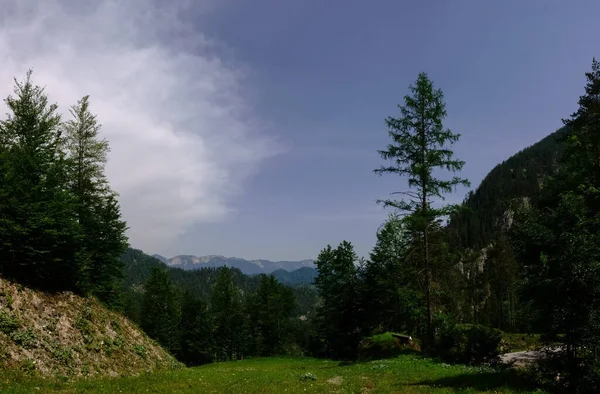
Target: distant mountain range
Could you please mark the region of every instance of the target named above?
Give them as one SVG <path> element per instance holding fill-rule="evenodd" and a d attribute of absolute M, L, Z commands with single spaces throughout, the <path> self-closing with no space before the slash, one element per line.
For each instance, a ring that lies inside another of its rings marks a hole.
<path fill-rule="evenodd" d="M 220 255 L 212 255 L 199 257 L 190 255 L 181 255 L 170 258 L 154 254 L 153 257 L 165 263 L 170 267 L 179 268 L 186 270 L 195 270 L 207 267 L 219 267 L 224 266 L 236 268 L 248 275 L 265 274 L 270 274 L 280 270 L 284 272 L 278 274 L 283 277 L 285 272 L 290 273 L 301 268 L 309 268 L 314 270 L 316 275 L 314 260 L 288 261 L 246 260 L 241 258 L 218 256 Z M 296 275 L 305 277 L 309 271 L 305 271 Z"/>

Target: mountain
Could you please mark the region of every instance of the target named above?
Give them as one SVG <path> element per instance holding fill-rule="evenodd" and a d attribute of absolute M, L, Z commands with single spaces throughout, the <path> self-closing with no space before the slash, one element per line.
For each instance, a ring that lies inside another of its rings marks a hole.
<path fill-rule="evenodd" d="M 317 276 L 318 272 L 315 268 L 307 267 L 303 267 L 296 270 L 289 272 L 282 269 L 275 270 L 271 274 L 280 282 L 289 286 L 308 285 L 312 285 L 314 281 Z"/>
<path fill-rule="evenodd" d="M 155 258 L 163 262 L 173 268 L 180 268 L 186 270 L 196 270 L 202 268 L 215 268 L 225 266 L 238 269 L 243 273 L 248 275 L 265 274 L 270 274 L 277 270 L 283 270 L 289 272 L 305 267 L 314 268 L 314 260 L 288 261 L 250 260 L 233 257 L 226 257 L 218 255 L 211 255 L 199 257 L 191 255 L 181 255 L 173 257 L 169 259 L 159 255 L 154 255 Z"/>
<path fill-rule="evenodd" d="M 448 227 L 456 231 L 462 246 L 481 249 L 487 246 L 497 238 L 511 221 L 511 204 L 515 201 L 521 202 L 528 200 L 533 201 L 537 198 L 546 178 L 553 175 L 557 171 L 559 161 L 565 146 L 565 139 L 569 132 L 569 128 L 563 127 L 534 144 L 522 150 L 494 167 L 482 181 L 476 190 L 469 193 L 463 203 L 463 210 L 451 218 Z"/>
<path fill-rule="evenodd" d="M 139 322 L 141 318 L 141 309 L 144 285 L 150 276 L 153 268 L 163 268 L 168 270 L 169 277 L 178 288 L 206 301 L 210 300 L 215 282 L 223 266 L 198 266 L 191 270 L 187 270 L 167 264 L 157 257 L 148 255 L 140 250 L 128 248 L 121 257 L 124 268 L 124 278 L 122 291 L 125 295 L 124 306 L 125 314 L 135 322 Z M 300 273 L 281 271 L 292 276 L 286 277 L 287 283 L 282 280 L 283 276 L 276 278 L 286 285 L 292 288 L 298 302 L 298 315 L 304 315 L 313 307 L 316 297 L 316 290 L 311 286 L 301 286 L 309 283 L 312 268 L 302 267 Z M 239 268 L 231 268 L 231 274 L 234 285 L 245 295 L 256 290 L 260 281 L 259 275 L 252 275 L 244 274 Z"/>
<path fill-rule="evenodd" d="M 535 203 L 541 194 L 548 179 L 557 173 L 566 145 L 566 139 L 571 131 L 567 128 L 561 128 L 538 142 L 518 152 L 493 168 L 485 177 L 477 188 L 466 196 L 459 211 L 452 215 L 446 229 L 454 248 L 464 251 L 459 267 L 464 282 L 457 281 L 458 287 L 470 289 L 460 297 L 455 289 L 455 299 L 464 298 L 455 305 L 472 321 L 508 331 L 521 332 L 534 330 L 530 325 L 532 312 L 527 302 L 521 302 L 523 275 L 527 266 L 516 258 L 510 231 L 516 224 L 516 210 L 528 204 Z"/>
<path fill-rule="evenodd" d="M 166 264 L 170 263 L 169 262 L 169 259 L 163 256 L 157 254 L 153 254 L 155 255 L 150 256 Z"/>

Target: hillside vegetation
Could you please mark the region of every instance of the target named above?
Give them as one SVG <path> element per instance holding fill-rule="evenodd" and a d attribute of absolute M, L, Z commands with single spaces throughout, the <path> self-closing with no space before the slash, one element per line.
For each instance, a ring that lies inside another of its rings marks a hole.
<path fill-rule="evenodd" d="M 89 376 L 104 375 L 111 376 L 134 375 L 143 372 L 176 367 L 179 363 L 132 323 L 121 315 L 108 310 L 93 298 L 83 298 L 69 292 L 50 294 L 33 290 L 0 278 L 0 369 L 19 370 L 24 373 L 35 373 L 51 376 Z"/>

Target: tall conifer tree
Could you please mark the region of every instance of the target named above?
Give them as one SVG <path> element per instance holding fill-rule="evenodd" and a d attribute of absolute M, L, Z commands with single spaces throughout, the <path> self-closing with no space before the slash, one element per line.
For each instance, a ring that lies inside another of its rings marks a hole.
<path fill-rule="evenodd" d="M 342 359 L 351 359 L 357 356 L 358 344 L 361 337 L 360 324 L 360 298 L 358 270 L 355 264 L 358 258 L 351 243 L 344 241 L 334 250 L 329 245 L 321 251 L 315 263 L 319 272 L 315 282 L 322 302 L 317 311 L 318 317 L 319 330 L 325 342 L 326 350 L 330 357 Z"/>
<path fill-rule="evenodd" d="M 407 177 L 409 189 L 414 187 L 415 191 L 399 191 L 392 194 L 402 194 L 407 198 L 402 200 L 388 199 L 377 201 L 385 206 L 393 207 L 407 214 L 406 218 L 412 230 L 420 236 L 422 254 L 423 270 L 425 277 L 425 293 L 427 316 L 427 331 L 426 346 L 433 342 L 431 287 L 431 264 L 429 231 L 432 223 L 441 217 L 448 215 L 454 207 L 450 205 L 435 209 L 432 204 L 434 198 L 444 199 L 443 194 L 452 192 L 453 188 L 458 185 L 469 186 L 469 181 L 455 176 L 447 181 L 435 177 L 433 171 L 443 168 L 452 172 L 460 171 L 465 162 L 455 159 L 453 152 L 446 146 L 459 140 L 460 135 L 444 128 L 442 121 L 447 115 L 442 91 L 434 88 L 433 84 L 425 73 L 420 73 L 415 84 L 410 86 L 412 94 L 404 97 L 404 106 L 399 105 L 401 118 L 388 117 L 386 121 L 392 141 L 385 150 L 378 151 L 382 158 L 392 163 L 374 170 L 375 174 L 391 174 Z"/>
<path fill-rule="evenodd" d="M 100 139 L 98 134 L 101 127 L 96 118 L 89 109 L 89 96 L 84 96 L 77 104 L 71 107 L 72 119 L 63 125 L 69 165 L 70 189 L 76 200 L 75 214 L 81 230 L 77 261 L 79 287 L 83 292 L 95 295 L 112 306 L 118 302 L 119 282 L 122 278 L 122 265 L 120 257 L 127 246 L 127 240 L 125 235 L 126 225 L 121 219 L 120 210 L 116 194 L 111 189 L 105 174 L 105 165 L 110 147 L 105 139 Z"/>
<path fill-rule="evenodd" d="M 66 167 L 62 148 L 61 121 L 56 104 L 50 104 L 44 89 L 32 83 L 30 70 L 24 82 L 15 81 L 14 94 L 4 100 L 9 110 L 7 119 L 0 122 L 0 135 L 2 170 L 0 184 L 2 199 L 0 206 L 0 270 L 9 276 L 49 289 L 73 289 L 76 281 L 76 270 L 73 265 L 77 224 L 72 215 L 73 199 L 66 187 Z"/>

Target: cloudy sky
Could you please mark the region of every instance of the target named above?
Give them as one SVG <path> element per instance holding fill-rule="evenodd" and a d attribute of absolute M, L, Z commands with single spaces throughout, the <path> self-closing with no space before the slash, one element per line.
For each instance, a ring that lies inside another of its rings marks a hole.
<path fill-rule="evenodd" d="M 180 254 L 218 254 L 248 258 L 287 259 L 314 258 L 322 247 L 347 239 L 355 244 L 360 255 L 367 255 L 386 213 L 374 201 L 406 186 L 403 180 L 375 176 L 371 171 L 382 163 L 375 151 L 389 142 L 383 119 L 398 112 L 396 107 L 419 72 L 426 71 L 446 96 L 448 115 L 446 125 L 463 136 L 454 151 L 467 162 L 464 173 L 476 186 L 493 166 L 560 127 L 560 119 L 574 111 L 593 57 L 600 57 L 599 1 L 526 0 L 485 1 L 471 0 L 402 2 L 393 0 L 301 0 L 0 0 L 0 96 L 11 93 L 13 77 L 22 78 L 31 67 L 35 83 L 41 84 L 66 115 L 69 106 L 87 93 L 112 148 L 106 173 L 119 193 L 132 247 L 169 256 Z M 460 201 L 468 190 L 460 190 L 448 200 Z"/>

